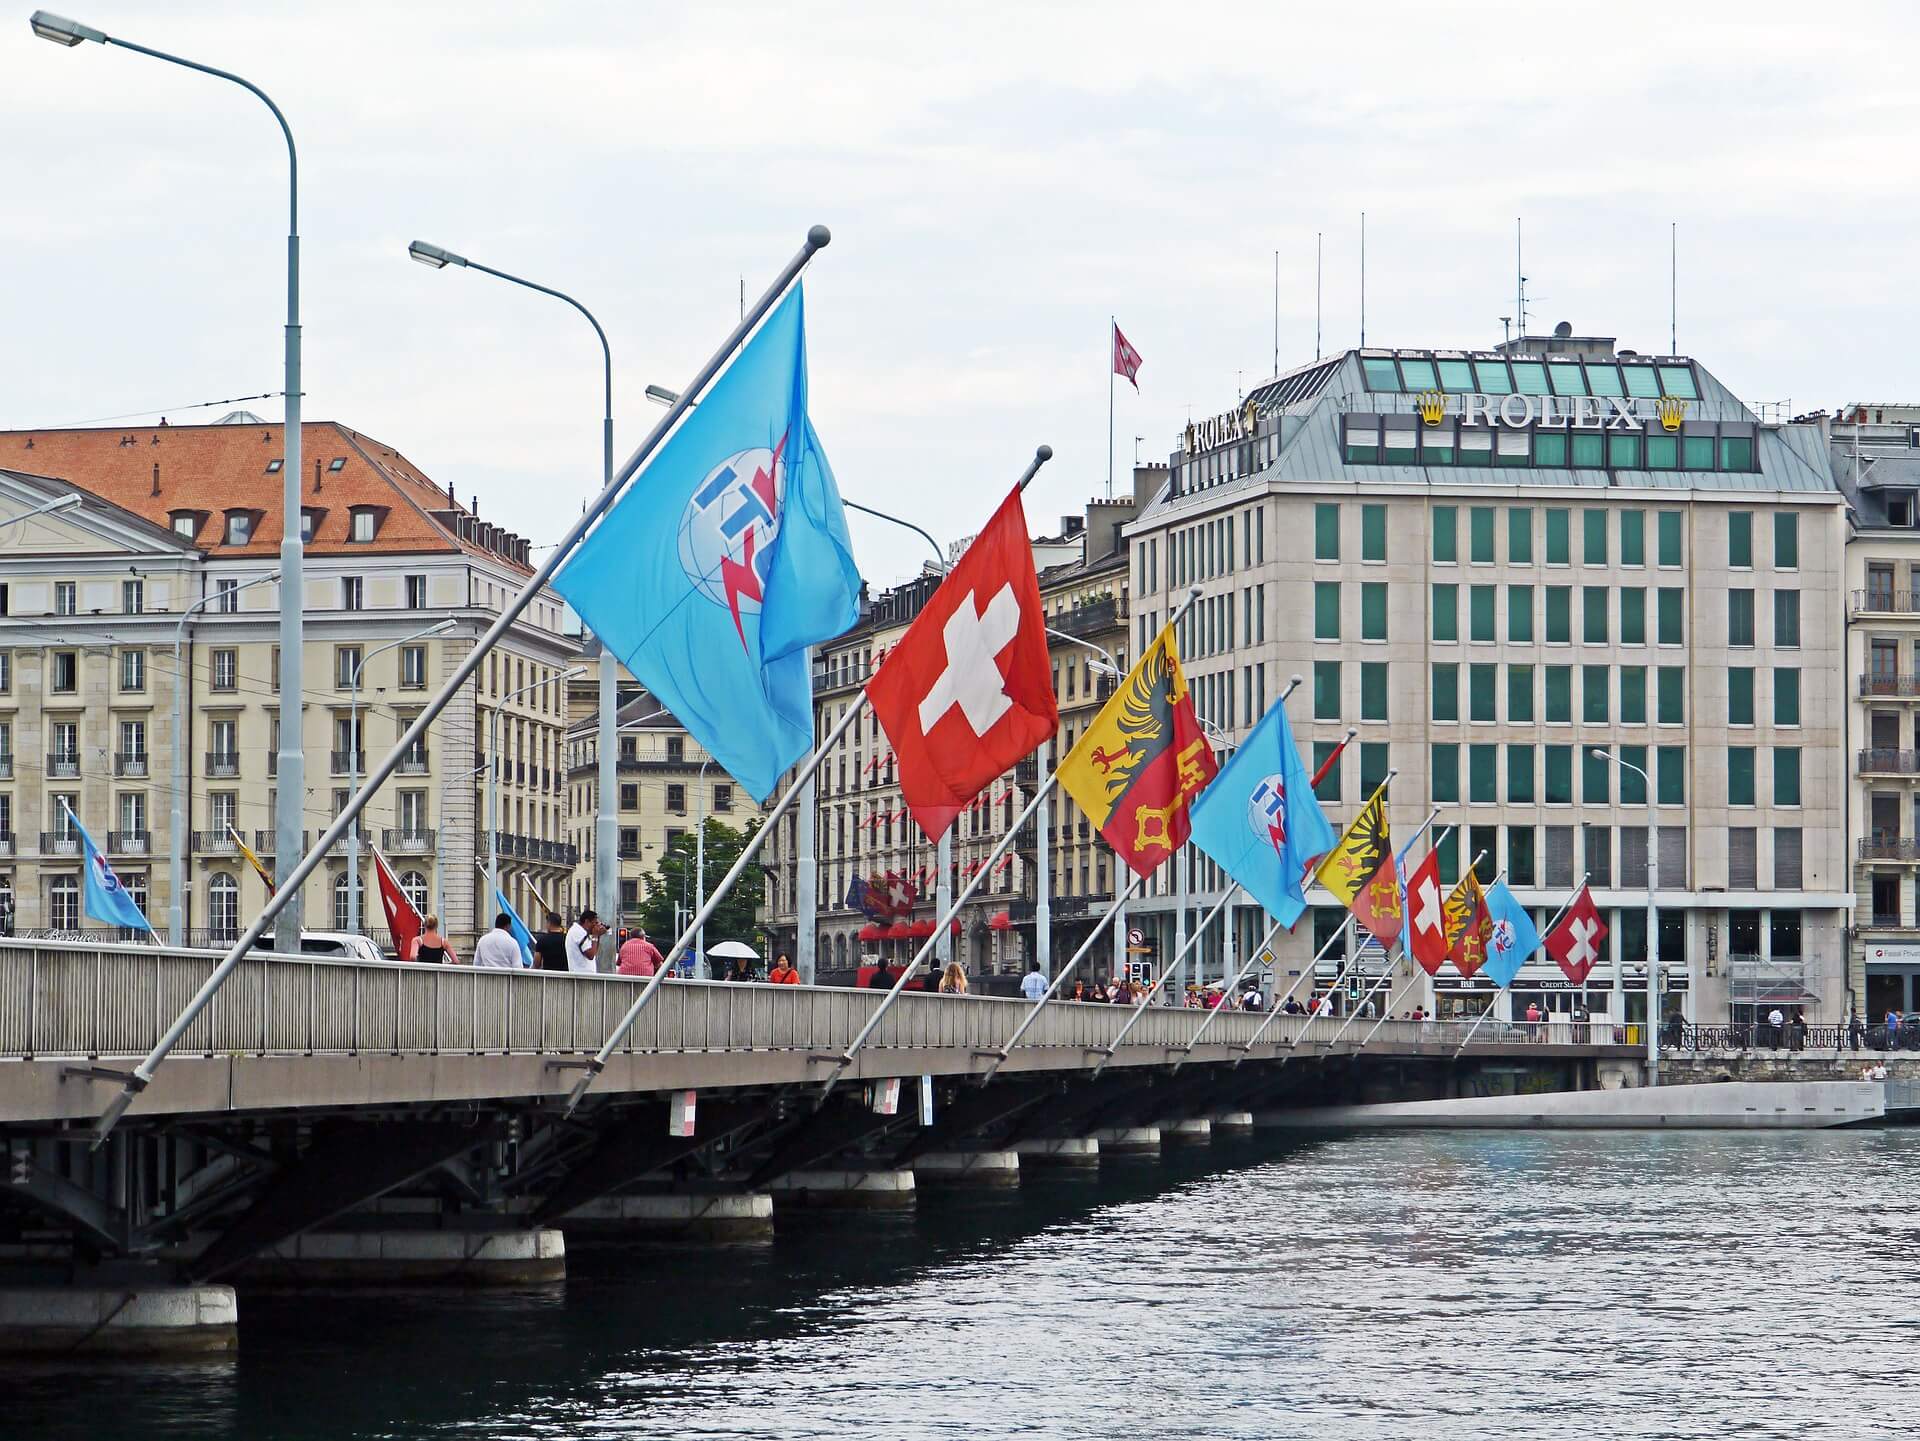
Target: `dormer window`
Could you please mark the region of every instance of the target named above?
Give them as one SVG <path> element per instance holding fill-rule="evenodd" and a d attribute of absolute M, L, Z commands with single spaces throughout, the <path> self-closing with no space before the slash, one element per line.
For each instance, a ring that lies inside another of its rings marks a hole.
<path fill-rule="evenodd" d="M 170 528 L 175 535 L 190 541 L 196 537 L 204 513 L 192 511 L 172 511 L 170 515 Z"/>
<path fill-rule="evenodd" d="M 230 510 L 225 513 L 226 524 L 225 531 L 225 544 L 230 545 L 245 545 L 252 539 L 254 524 L 254 513 L 246 510 Z"/>
<path fill-rule="evenodd" d="M 328 467 L 329 473 L 337 473 L 343 471 L 346 463 L 346 457 L 335 457 L 330 462 Z"/>
<path fill-rule="evenodd" d="M 311 544 L 326 513 L 325 508 L 313 507 L 302 507 L 301 540 L 303 544 Z"/>
<path fill-rule="evenodd" d="M 284 462 L 283 458 L 273 458 L 267 464 L 266 469 L 266 473 L 271 474 L 279 473 L 283 468 Z"/>
<path fill-rule="evenodd" d="M 352 543 L 363 544 L 371 543 L 376 538 L 382 507 L 356 506 L 350 509 L 350 525 L 349 538 Z"/>

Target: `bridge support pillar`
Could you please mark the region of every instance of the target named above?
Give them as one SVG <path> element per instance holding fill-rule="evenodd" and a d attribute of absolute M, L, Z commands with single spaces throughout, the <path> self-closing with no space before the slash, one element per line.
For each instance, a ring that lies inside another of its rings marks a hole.
<path fill-rule="evenodd" d="M 258 1254 L 237 1268 L 237 1280 L 259 1284 L 310 1284 L 439 1285 L 468 1288 L 521 1285 L 562 1280 L 565 1275 L 565 1243 L 561 1231 L 549 1228 L 527 1229 L 378 1229 L 305 1232 Z"/>
<path fill-rule="evenodd" d="M 794 1170 L 771 1182 L 770 1189 L 776 1207 L 868 1209 L 909 1209 L 915 1204 L 915 1173 L 911 1170 L 833 1170 Z"/>
<path fill-rule="evenodd" d="M 773 1236 L 773 1198 L 766 1192 L 720 1192 L 609 1196 L 588 1202 L 561 1218 L 558 1224 L 569 1239 L 596 1242 L 667 1239 L 724 1242 L 767 1240 Z"/>
<path fill-rule="evenodd" d="M 1015 1186 L 1020 1180 L 1021 1156 L 1014 1150 L 928 1152 L 914 1159 L 913 1169 L 916 1185 L 955 1184 L 994 1186 Z"/>
<path fill-rule="evenodd" d="M 234 1288 L 225 1285 L 0 1288 L 0 1354 L 163 1356 L 224 1353 L 237 1348 L 237 1309 Z"/>
<path fill-rule="evenodd" d="M 1247 1134 L 1253 1130 L 1253 1117 L 1251 1111 L 1234 1111 L 1217 1114 L 1210 1118 L 1214 1134 Z"/>
<path fill-rule="evenodd" d="M 1019 1155 L 1022 1168 L 1037 1167 L 1074 1167 L 1081 1168 L 1097 1166 L 1101 1152 L 1100 1141 L 1090 1137 L 1030 1138 L 1015 1141 L 1012 1148 Z"/>
<path fill-rule="evenodd" d="M 1104 1129 L 1094 1132 L 1100 1156 L 1156 1154 L 1161 1150 L 1162 1132 L 1158 1126 L 1141 1126 Z"/>
<path fill-rule="evenodd" d="M 1205 1117 L 1177 1119 L 1161 1127 L 1163 1143 L 1171 1145 L 1196 1145 L 1208 1143 L 1212 1137 L 1212 1121 Z"/>

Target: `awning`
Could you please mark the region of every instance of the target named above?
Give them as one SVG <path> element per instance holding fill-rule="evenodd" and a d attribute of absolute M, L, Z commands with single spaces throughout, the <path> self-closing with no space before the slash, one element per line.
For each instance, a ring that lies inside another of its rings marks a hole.
<path fill-rule="evenodd" d="M 885 938 L 885 929 L 875 924 L 869 924 L 862 927 L 857 934 L 858 939 L 865 941 L 873 941 Z"/>
<path fill-rule="evenodd" d="M 934 934 L 936 924 L 930 919 L 913 921 L 909 927 L 910 938 L 917 939 L 925 938 Z"/>
<path fill-rule="evenodd" d="M 899 940 L 910 939 L 912 935 L 912 927 L 904 921 L 897 921 L 884 931 L 883 935 L 885 939 Z"/>
<path fill-rule="evenodd" d="M 1013 923 L 1009 910 L 1004 909 L 995 913 L 989 918 L 988 925 L 990 929 L 1002 931 L 1011 930 Z"/>

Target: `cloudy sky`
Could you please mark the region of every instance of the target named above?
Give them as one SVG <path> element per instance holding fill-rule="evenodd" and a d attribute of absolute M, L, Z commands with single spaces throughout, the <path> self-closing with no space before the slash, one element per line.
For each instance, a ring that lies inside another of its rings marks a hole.
<path fill-rule="evenodd" d="M 906 513 L 944 539 L 974 530 L 1041 440 L 1058 453 L 1028 504 L 1036 530 L 1105 488 L 1109 312 L 1145 356 L 1138 397 L 1122 382 L 1114 427 L 1118 459 L 1166 457 L 1187 414 L 1216 413 L 1273 370 L 1275 251 L 1282 370 L 1314 357 L 1316 235 L 1324 235 L 1323 348 L 1357 341 L 1359 214 L 1367 212 L 1367 338 L 1378 345 L 1490 345 L 1513 310 L 1515 217 L 1523 217 L 1534 329 L 1561 319 L 1640 349 L 1665 348 L 1670 222 L 1679 224 L 1678 341 L 1750 401 L 1917 400 L 1910 238 L 1919 205 L 1904 160 L 1920 127 L 1920 9 L 1905 4 L 1315 5 L 775 4 L 197 3 L 55 0 L 98 28 L 247 74 L 282 104 L 301 147 L 307 412 L 376 435 L 537 543 L 555 539 L 599 477 L 599 357 L 589 329 L 568 309 L 477 274 L 409 265 L 405 244 L 419 236 L 577 294 L 602 317 L 615 350 L 617 451 L 623 456 L 659 416 L 644 386 L 682 384 L 779 265 L 817 220 L 835 235 L 808 275 L 814 415 L 847 497 Z M 285 153 L 269 116 L 241 90 L 122 51 L 57 49 L 30 36 L 26 2 L 0 32 L 6 200 L 0 204 L 0 426 L 218 416 L 189 404 L 280 389 Z M 914 541 L 864 519 L 854 527 L 865 574 L 882 585 L 914 568 Z"/>

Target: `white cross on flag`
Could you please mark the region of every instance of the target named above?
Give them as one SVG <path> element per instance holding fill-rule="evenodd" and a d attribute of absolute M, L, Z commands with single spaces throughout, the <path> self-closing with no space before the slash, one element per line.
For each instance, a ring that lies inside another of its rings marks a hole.
<path fill-rule="evenodd" d="M 1582 984 L 1602 956 L 1601 945 L 1609 931 L 1584 884 L 1558 922 L 1545 938 L 1545 946 L 1573 985 Z"/>
<path fill-rule="evenodd" d="M 1137 375 L 1143 362 L 1140 354 L 1120 331 L 1115 322 L 1112 326 L 1113 352 L 1113 373 L 1129 380 L 1138 392 Z"/>
<path fill-rule="evenodd" d="M 1444 916 L 1444 896 L 1439 878 L 1437 850 L 1430 850 L 1427 856 L 1416 868 L 1407 881 L 1408 926 L 1411 955 L 1429 976 L 1436 975 L 1448 957 L 1449 949 Z"/>
<path fill-rule="evenodd" d="M 981 531 L 867 685 L 867 695 L 898 760 L 903 797 L 923 832 L 936 841 L 981 791 L 1055 732 L 1058 723 L 1042 609 L 1020 492 L 1016 488 Z"/>

